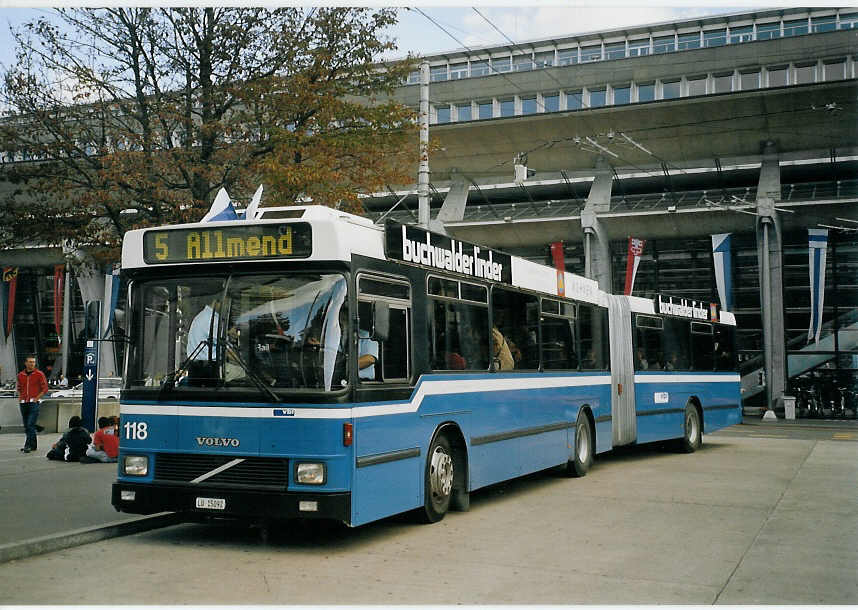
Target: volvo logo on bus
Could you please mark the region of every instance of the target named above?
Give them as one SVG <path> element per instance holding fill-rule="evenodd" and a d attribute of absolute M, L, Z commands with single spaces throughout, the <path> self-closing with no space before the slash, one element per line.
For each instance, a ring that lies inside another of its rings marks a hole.
<path fill-rule="evenodd" d="M 240 443 L 239 439 L 235 438 L 219 437 L 201 437 L 199 436 L 195 438 L 199 446 L 231 447 L 238 447 Z"/>

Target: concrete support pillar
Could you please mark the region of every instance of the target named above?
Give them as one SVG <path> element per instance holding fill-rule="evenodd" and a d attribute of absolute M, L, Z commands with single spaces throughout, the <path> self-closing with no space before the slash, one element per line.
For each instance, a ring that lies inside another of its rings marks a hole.
<path fill-rule="evenodd" d="M 68 379 L 69 351 L 70 353 L 71 343 L 74 339 L 71 334 L 70 321 L 71 323 L 71 294 L 70 290 L 71 280 L 70 266 L 67 262 L 65 270 L 65 274 L 63 302 L 62 332 L 61 371 L 62 375 Z"/>
<path fill-rule="evenodd" d="M 612 294 L 612 264 L 609 238 L 598 219 L 599 213 L 609 212 L 612 187 L 613 173 L 604 160 L 600 159 L 596 167 L 595 177 L 588 196 L 581 218 L 582 228 L 584 232 L 585 256 L 585 276 L 597 281 L 600 289 Z"/>
<path fill-rule="evenodd" d="M 419 147 L 418 188 L 418 221 L 421 228 L 428 229 L 430 218 L 430 206 L 429 183 L 430 176 L 428 152 L 429 136 L 429 77 L 430 71 L 428 61 L 423 61 L 420 65 L 420 97 L 419 128 Z"/>
<path fill-rule="evenodd" d="M 445 223 L 459 221 L 463 219 L 469 191 L 470 187 L 470 182 L 465 177 L 454 170 L 451 177 L 451 182 L 450 189 L 435 219 L 430 219 L 429 224 L 430 230 L 443 234 L 447 234 Z"/>
<path fill-rule="evenodd" d="M 780 220 L 775 209 L 775 201 L 780 198 L 780 177 L 777 151 L 773 144 L 768 144 L 764 152 L 757 192 L 756 210 L 758 217 L 756 229 L 762 326 L 764 346 L 765 379 L 767 395 L 767 417 L 774 417 L 768 411 L 781 406 L 786 387 L 787 377 L 783 291 L 782 248 L 782 233 Z"/>

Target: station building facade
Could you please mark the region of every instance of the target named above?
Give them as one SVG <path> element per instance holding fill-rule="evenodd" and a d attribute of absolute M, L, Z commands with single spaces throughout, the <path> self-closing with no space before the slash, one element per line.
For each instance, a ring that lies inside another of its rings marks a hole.
<path fill-rule="evenodd" d="M 710 302 L 721 301 L 716 285 L 712 236 L 729 234 L 730 307 L 737 315 L 745 405 L 781 405 L 783 395 L 813 388 L 828 405 L 825 416 L 843 415 L 828 387 L 858 388 L 858 105 L 858 11 L 854 8 L 794 8 L 730 14 L 477 48 L 460 48 L 428 57 L 432 226 L 455 236 L 547 262 L 550 244 L 562 242 L 567 270 L 598 279 L 602 288 L 623 293 L 630 236 L 646 241 L 633 288 L 635 296 L 675 295 Z M 827 229 L 826 263 L 820 336 L 808 342 L 812 306 L 809 229 Z M 417 221 L 417 196 L 413 185 L 393 186 L 366 199 L 369 214 L 409 223 Z M 419 109 L 420 73 L 415 70 L 395 95 L 401 101 Z"/>

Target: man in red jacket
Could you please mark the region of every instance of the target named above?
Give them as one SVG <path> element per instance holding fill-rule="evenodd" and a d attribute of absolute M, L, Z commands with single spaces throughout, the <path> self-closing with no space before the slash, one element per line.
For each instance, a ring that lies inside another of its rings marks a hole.
<path fill-rule="evenodd" d="M 26 435 L 25 446 L 20 450 L 26 454 L 37 450 L 36 424 L 38 419 L 40 401 L 42 397 L 48 390 L 48 385 L 44 373 L 36 368 L 36 359 L 34 355 L 28 355 L 25 360 L 25 369 L 18 374 L 17 383 L 21 414 Z"/>

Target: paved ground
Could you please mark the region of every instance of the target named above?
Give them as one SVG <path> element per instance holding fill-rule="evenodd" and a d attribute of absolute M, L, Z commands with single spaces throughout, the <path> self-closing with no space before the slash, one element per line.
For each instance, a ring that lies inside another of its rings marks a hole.
<path fill-rule="evenodd" d="M 856 426 L 738 426 L 706 437 L 703 450 L 688 456 L 643 447 L 601 457 L 587 478 L 572 481 L 545 472 L 474 493 L 470 513 L 451 513 L 439 524 L 418 527 L 402 516 L 355 529 L 294 523 L 274 532 L 268 544 L 262 544 L 257 531 L 229 526 L 185 524 L 0 564 L 0 597 L 6 604 L 56 604 L 89 599 L 106 577 L 120 585 L 123 604 L 312 604 L 507 603 L 858 604 L 858 433 Z M 62 468 L 95 477 L 97 465 L 57 464 Z M 4 501 L 0 522 L 15 520 Z"/>
<path fill-rule="evenodd" d="M 50 461 L 44 456 L 60 435 L 56 433 L 38 435 L 38 452 L 23 454 L 19 450 L 24 441 L 23 433 L 0 433 L 0 497 L 2 501 L 0 508 L 0 545 L 80 528 L 123 520 L 127 520 L 131 517 L 115 511 L 110 503 L 110 485 L 116 478 L 117 464 L 85 464 Z"/>

